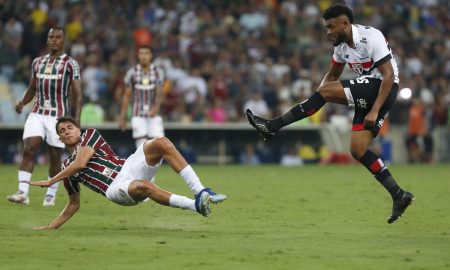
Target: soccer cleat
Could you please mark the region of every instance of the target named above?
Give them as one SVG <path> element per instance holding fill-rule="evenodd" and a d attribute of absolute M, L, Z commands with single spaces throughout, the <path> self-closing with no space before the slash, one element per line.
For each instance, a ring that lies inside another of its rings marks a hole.
<path fill-rule="evenodd" d="M 55 206 L 55 200 L 56 200 L 55 196 L 50 195 L 46 195 L 43 201 L 43 206 Z"/>
<path fill-rule="evenodd" d="M 22 204 L 28 205 L 30 201 L 29 196 L 24 194 L 22 191 L 19 191 L 15 194 L 7 196 L 7 200 L 11 201 L 10 202 Z"/>
<path fill-rule="evenodd" d="M 246 113 L 246 115 L 249 122 L 256 130 L 260 133 L 264 140 L 268 140 L 269 139 L 276 134 L 275 133 L 275 132 L 270 132 L 267 126 L 268 122 L 269 121 L 264 119 L 253 114 L 251 110 L 247 108 Z"/>
<path fill-rule="evenodd" d="M 197 194 L 195 199 L 195 203 L 196 211 L 202 215 L 206 217 L 211 213 L 211 210 L 209 205 L 210 201 L 210 197 L 209 193 L 205 192 L 200 192 L 202 193 Z"/>
<path fill-rule="evenodd" d="M 227 199 L 227 195 L 222 194 L 218 194 L 214 192 L 209 188 L 205 188 L 198 193 L 201 194 L 202 192 L 206 192 L 210 195 L 210 199 L 209 199 L 212 203 L 216 204 L 221 202 Z"/>
<path fill-rule="evenodd" d="M 388 219 L 387 221 L 390 225 L 391 224 L 400 218 L 407 208 L 415 199 L 415 198 L 412 193 L 408 192 L 404 192 L 403 196 L 399 199 L 393 202 L 392 213 Z"/>

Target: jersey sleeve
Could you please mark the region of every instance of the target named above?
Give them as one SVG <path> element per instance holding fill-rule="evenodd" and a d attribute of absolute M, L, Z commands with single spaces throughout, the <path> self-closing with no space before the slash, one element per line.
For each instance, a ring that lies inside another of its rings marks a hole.
<path fill-rule="evenodd" d="M 35 58 L 32 63 L 31 66 L 31 78 L 35 78 L 37 77 L 36 74 L 38 70 L 36 69 L 38 69 L 37 64 L 39 62 L 39 58 Z"/>
<path fill-rule="evenodd" d="M 334 51 L 332 58 L 332 64 L 337 66 L 341 66 L 345 65 L 346 61 L 341 57 L 337 48 L 335 46 Z"/>
<path fill-rule="evenodd" d="M 374 62 L 374 66 L 376 67 L 390 60 L 392 57 L 390 49 L 388 46 L 386 39 L 380 30 L 374 29 L 374 33 L 370 37 L 370 41 L 371 49 L 370 53 L 372 58 Z"/>
<path fill-rule="evenodd" d="M 79 182 L 69 178 L 66 178 L 63 180 L 64 186 L 69 195 L 72 195 L 77 193 L 81 191 L 80 190 Z"/>
<path fill-rule="evenodd" d="M 94 149 L 95 150 L 99 149 L 105 141 L 104 140 L 100 133 L 99 134 L 98 130 L 92 128 L 88 128 L 84 133 L 81 139 L 81 142 L 80 147 L 84 146 L 88 146 Z"/>
<path fill-rule="evenodd" d="M 78 181 L 77 181 L 71 177 L 68 177 L 63 179 L 64 186 L 69 195 L 72 195 L 77 193 L 80 192 L 80 189 Z M 62 171 L 66 166 L 67 159 L 66 162 L 65 160 L 61 166 Z"/>
<path fill-rule="evenodd" d="M 81 71 L 79 65 L 79 64 L 76 60 L 72 59 L 70 59 L 68 63 L 71 68 L 72 73 L 71 75 L 71 79 L 74 80 L 80 80 L 81 78 Z"/>
<path fill-rule="evenodd" d="M 130 88 L 132 87 L 132 79 L 133 69 L 129 69 L 126 73 L 125 78 L 124 76 L 124 81 L 125 87 Z"/>

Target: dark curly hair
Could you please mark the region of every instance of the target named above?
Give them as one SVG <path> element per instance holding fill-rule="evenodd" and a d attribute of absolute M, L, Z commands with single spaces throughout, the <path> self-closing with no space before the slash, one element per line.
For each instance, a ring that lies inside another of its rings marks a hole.
<path fill-rule="evenodd" d="M 351 9 L 348 7 L 342 4 L 333 4 L 333 5 L 327 8 L 324 12 L 322 17 L 326 20 L 334 18 L 336 18 L 342 15 L 346 15 L 351 23 L 353 23 L 354 19 L 353 13 Z"/>

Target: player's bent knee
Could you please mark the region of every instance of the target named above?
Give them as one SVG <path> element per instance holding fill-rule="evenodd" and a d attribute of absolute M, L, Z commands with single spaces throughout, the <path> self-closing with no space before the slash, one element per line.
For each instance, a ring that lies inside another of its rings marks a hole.
<path fill-rule="evenodd" d="M 154 193 L 155 186 L 151 183 L 145 180 L 136 180 L 131 182 L 128 188 L 128 191 L 130 195 L 134 199 L 138 201 L 141 201 L 147 198 L 147 197 L 151 197 L 152 193 Z"/>
<path fill-rule="evenodd" d="M 175 149 L 175 147 L 171 141 L 166 137 L 162 136 L 164 137 L 159 137 L 154 139 L 155 141 L 158 145 L 161 150 L 161 152 L 166 152 L 171 151 Z"/>

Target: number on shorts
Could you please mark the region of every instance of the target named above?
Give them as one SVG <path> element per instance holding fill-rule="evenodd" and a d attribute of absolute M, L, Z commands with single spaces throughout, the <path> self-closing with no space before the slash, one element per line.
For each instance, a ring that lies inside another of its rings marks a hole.
<path fill-rule="evenodd" d="M 365 83 L 369 83 L 369 80 L 366 78 L 357 78 L 356 81 L 356 83 L 361 84 Z M 355 84 L 355 80 L 350 80 L 351 85 L 352 84 Z"/>

